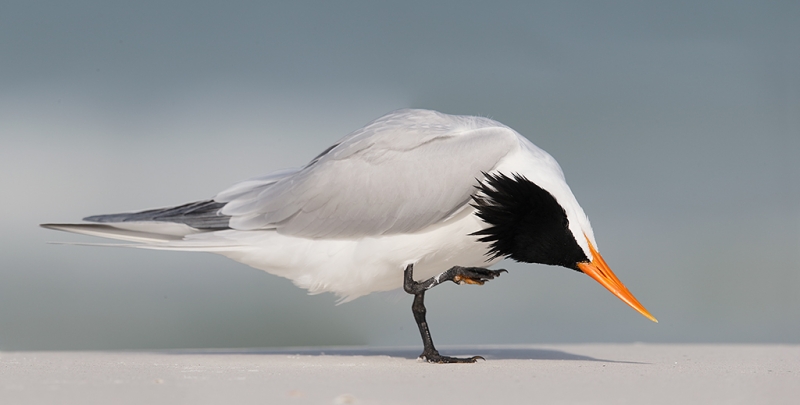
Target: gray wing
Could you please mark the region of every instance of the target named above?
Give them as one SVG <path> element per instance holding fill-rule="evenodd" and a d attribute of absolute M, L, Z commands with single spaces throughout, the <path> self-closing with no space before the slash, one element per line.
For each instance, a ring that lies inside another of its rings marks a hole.
<path fill-rule="evenodd" d="M 242 230 L 275 229 L 282 234 L 319 238 L 346 238 L 414 232 L 441 221 L 468 204 L 482 173 L 492 170 L 499 160 L 520 144 L 516 132 L 492 120 L 476 117 L 452 116 L 425 110 L 400 110 L 380 118 L 346 137 L 301 169 L 271 183 L 240 188 L 234 193 L 226 191 L 215 197 L 215 201 L 227 203 L 219 212 L 230 217 L 229 227 Z"/>
<path fill-rule="evenodd" d="M 237 198 L 245 198 L 261 189 L 297 172 L 297 168 L 277 171 L 264 176 L 246 180 L 238 183 L 216 196 L 216 200 L 199 201 L 172 207 L 152 209 L 138 212 L 97 215 L 86 217 L 84 221 L 109 224 L 111 228 L 116 224 L 142 222 L 166 222 L 187 225 L 198 230 L 209 231 L 229 229 L 230 216 L 220 214 L 221 207 L 225 206 L 225 201 Z M 87 229 L 107 229 L 100 227 L 83 227 Z"/>

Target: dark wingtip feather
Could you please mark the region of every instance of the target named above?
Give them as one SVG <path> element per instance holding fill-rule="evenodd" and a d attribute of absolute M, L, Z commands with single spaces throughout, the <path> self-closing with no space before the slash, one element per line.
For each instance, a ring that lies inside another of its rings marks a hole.
<path fill-rule="evenodd" d="M 197 229 L 208 230 L 213 230 L 228 229 L 230 216 L 222 215 L 219 212 L 225 204 L 211 200 L 205 200 L 167 208 L 155 209 L 132 213 L 122 213 L 90 216 L 83 218 L 83 221 L 100 223 L 136 222 L 145 221 L 168 222 L 185 224 Z"/>

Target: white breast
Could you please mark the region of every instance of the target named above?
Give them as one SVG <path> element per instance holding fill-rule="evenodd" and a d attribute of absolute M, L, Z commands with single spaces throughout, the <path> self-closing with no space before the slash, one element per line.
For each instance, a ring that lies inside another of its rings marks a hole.
<path fill-rule="evenodd" d="M 312 293 L 332 292 L 346 301 L 377 291 L 387 291 L 402 287 L 404 269 L 409 264 L 414 264 L 415 279 L 430 278 L 456 265 L 486 267 L 500 260 L 487 261 L 488 244 L 477 241 L 477 237 L 468 235 L 486 226 L 469 207 L 443 223 L 429 227 L 417 233 L 391 235 L 379 237 L 367 237 L 356 240 L 328 239 L 313 239 L 283 235 L 273 231 L 255 231 L 251 232 L 231 231 L 215 232 L 217 238 L 228 238 L 234 243 L 248 245 L 218 252 L 232 259 L 276 275 L 290 279 L 298 286 Z"/>

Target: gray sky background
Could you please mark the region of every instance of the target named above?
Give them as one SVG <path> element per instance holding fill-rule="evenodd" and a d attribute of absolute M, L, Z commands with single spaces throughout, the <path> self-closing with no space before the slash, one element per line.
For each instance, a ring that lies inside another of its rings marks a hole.
<path fill-rule="evenodd" d="M 207 198 L 238 180 L 307 162 L 337 139 L 390 110 L 407 107 L 430 108 L 449 113 L 486 115 L 509 125 L 555 156 L 592 223 L 603 255 L 620 278 L 661 323 L 653 325 L 588 278 L 565 269 L 507 263 L 510 273 L 482 287 L 443 286 L 428 294 L 429 319 L 436 344 L 571 342 L 800 342 L 800 54 L 800 2 L 772 2 L 464 2 L 289 2 L 272 6 L 261 2 L 52 2 L 4 1 L 0 7 L 0 268 L 0 349 L 87 349 L 361 344 L 420 345 L 406 295 L 378 293 L 338 307 L 332 295 L 308 296 L 287 281 L 214 255 L 53 245 L 47 241 L 100 241 L 37 228 L 41 222 L 74 222 L 87 215 L 152 208 Z"/>

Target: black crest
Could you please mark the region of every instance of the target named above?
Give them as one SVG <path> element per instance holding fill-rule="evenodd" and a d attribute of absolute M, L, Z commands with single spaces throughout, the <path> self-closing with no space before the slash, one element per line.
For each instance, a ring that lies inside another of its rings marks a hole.
<path fill-rule="evenodd" d="M 577 262 L 589 261 L 568 228 L 569 222 L 565 210 L 550 193 L 517 173 L 510 177 L 503 174 L 485 174 L 485 180 L 476 187 L 479 191 L 472 196 L 473 202 L 472 206 L 477 209 L 477 215 L 491 226 L 474 234 L 482 237 L 478 240 L 492 244 L 488 253 L 491 259 L 504 256 L 518 261 L 562 266 L 577 270 Z"/>

